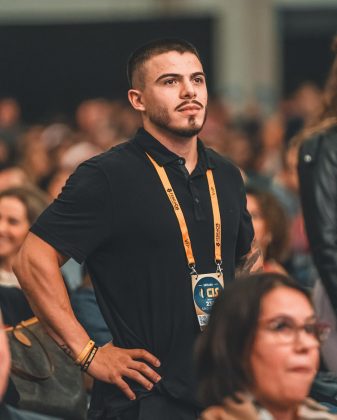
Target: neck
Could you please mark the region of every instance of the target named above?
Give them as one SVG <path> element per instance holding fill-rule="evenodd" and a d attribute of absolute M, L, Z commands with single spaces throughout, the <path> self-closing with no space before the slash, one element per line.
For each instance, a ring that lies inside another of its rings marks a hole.
<path fill-rule="evenodd" d="M 149 127 L 144 122 L 144 129 L 147 131 L 164 146 L 169 150 L 179 156 L 185 159 L 185 166 L 189 173 L 193 171 L 197 163 L 198 158 L 197 145 L 197 135 L 191 137 L 187 137 L 177 136 L 173 134 L 163 130 L 159 128 Z"/>
<path fill-rule="evenodd" d="M 5 271 L 9 272 L 13 272 L 12 266 L 13 260 L 13 258 L 0 258 L 0 268 L 4 270 Z"/>
<path fill-rule="evenodd" d="M 290 406 L 285 407 L 281 406 L 275 407 L 275 405 L 263 404 L 263 407 L 269 411 L 272 415 L 275 420 L 295 420 L 298 418 L 297 415 L 297 406 Z"/>

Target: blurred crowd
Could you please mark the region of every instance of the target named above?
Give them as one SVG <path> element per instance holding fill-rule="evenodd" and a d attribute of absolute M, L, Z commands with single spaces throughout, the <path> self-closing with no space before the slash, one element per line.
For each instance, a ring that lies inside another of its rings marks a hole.
<path fill-rule="evenodd" d="M 248 207 L 252 215 L 257 238 L 265 255 L 265 270 L 288 272 L 305 286 L 311 287 L 317 275 L 312 264 L 303 222 L 298 191 L 297 162 L 297 150 L 291 140 L 304 128 L 311 125 L 321 115 L 323 94 L 319 88 L 311 83 L 305 83 L 296 90 L 292 96 L 279 102 L 274 113 L 265 116 L 258 103 L 250 103 L 241 114 L 234 114 L 229 104 L 218 98 L 211 98 L 208 107 L 208 116 L 200 137 L 206 145 L 234 162 L 240 169 L 250 191 L 248 195 Z M 0 98 L 0 191 L 8 188 L 33 186 L 43 191 L 49 201 L 57 197 L 68 177 L 81 162 L 131 138 L 141 124 L 139 115 L 126 102 L 101 98 L 86 100 L 79 104 L 71 122 L 62 117 L 44 124 L 26 125 L 22 119 L 20 105 L 15 98 Z"/>

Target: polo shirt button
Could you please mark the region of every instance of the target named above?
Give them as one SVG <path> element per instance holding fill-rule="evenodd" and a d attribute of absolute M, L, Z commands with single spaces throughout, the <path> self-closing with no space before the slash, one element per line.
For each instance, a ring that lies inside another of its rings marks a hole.
<path fill-rule="evenodd" d="M 199 204 L 200 201 L 198 197 L 197 197 L 194 199 L 195 203 Z"/>
<path fill-rule="evenodd" d="M 184 159 L 179 159 L 178 162 L 180 165 L 184 165 L 185 164 Z"/>
<path fill-rule="evenodd" d="M 304 157 L 304 161 L 307 163 L 310 163 L 312 160 L 312 156 L 308 154 L 307 153 Z"/>

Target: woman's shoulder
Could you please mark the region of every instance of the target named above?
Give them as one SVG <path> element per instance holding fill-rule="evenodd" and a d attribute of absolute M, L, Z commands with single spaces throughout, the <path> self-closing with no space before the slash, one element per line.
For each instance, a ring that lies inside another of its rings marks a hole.
<path fill-rule="evenodd" d="M 324 406 L 312 399 L 308 398 L 307 398 L 304 403 L 300 406 L 299 411 L 299 420 L 307 420 L 311 419 L 320 420 L 337 420 L 337 415 L 329 412 L 328 408 Z"/>
<path fill-rule="evenodd" d="M 252 399 L 248 397 L 242 397 L 239 403 L 233 399 L 225 398 L 223 406 L 213 406 L 206 409 L 201 415 L 200 420 L 272 420 L 273 416 L 268 411 L 261 407 L 258 408 Z M 307 398 L 300 406 L 298 412 L 298 420 L 337 420 L 337 415 L 329 413 L 328 408 L 311 399 Z"/>
<path fill-rule="evenodd" d="M 260 416 L 259 412 L 253 402 L 252 398 L 247 395 L 240 395 L 240 401 L 236 401 L 235 399 L 231 398 L 225 398 L 222 406 L 212 406 L 206 409 L 202 414 L 200 420 L 260 420 Z"/>

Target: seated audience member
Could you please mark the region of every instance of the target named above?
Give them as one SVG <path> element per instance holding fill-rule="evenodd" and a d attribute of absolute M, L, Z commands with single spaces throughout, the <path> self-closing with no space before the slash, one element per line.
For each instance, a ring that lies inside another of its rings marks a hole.
<path fill-rule="evenodd" d="M 271 193 L 266 191 L 256 189 L 252 187 L 246 187 L 247 197 L 247 209 L 251 215 L 255 234 L 255 238 L 263 253 L 264 259 L 264 271 L 269 272 L 277 272 L 285 274 L 286 272 L 281 264 L 287 253 L 289 241 L 289 228 L 286 214 L 281 205 Z"/>
<path fill-rule="evenodd" d="M 9 348 L 1 317 L 1 311 L 0 314 L 0 381 L 0 420 L 47 420 L 52 419 L 56 420 L 56 418 L 37 414 L 35 413 L 17 409 L 9 405 L 4 403 L 3 400 L 7 388 L 8 380 L 10 372 L 10 367 L 11 361 Z M 16 393 L 15 387 L 10 391 Z M 6 399 L 8 402 L 8 397 Z"/>
<path fill-rule="evenodd" d="M 24 186 L 28 187 L 31 185 L 29 181 L 28 177 L 24 171 L 20 168 L 16 166 L 9 166 L 5 168 L 3 168 L 0 172 L 0 191 L 10 188 L 16 187 L 20 187 Z"/>
<path fill-rule="evenodd" d="M 317 322 L 309 295 L 288 277 L 277 273 L 262 273 L 227 284 L 215 303 L 208 327 L 199 340 L 197 348 L 197 361 L 201 401 L 207 408 L 202 415 L 202 420 L 255 420 L 337 419 L 337 417 L 327 412 L 327 409 L 316 402 L 307 398 L 314 378 L 318 369 L 320 344 L 329 332 L 329 326 Z"/>
<path fill-rule="evenodd" d="M 12 270 L 12 263 L 15 256 L 23 242 L 28 232 L 30 226 L 44 209 L 48 203 L 43 193 L 36 189 L 20 187 L 5 190 L 0 192 L 0 307 L 3 313 L 4 319 L 6 325 L 15 325 L 19 322 L 32 316 L 33 314 L 14 274 Z"/>

